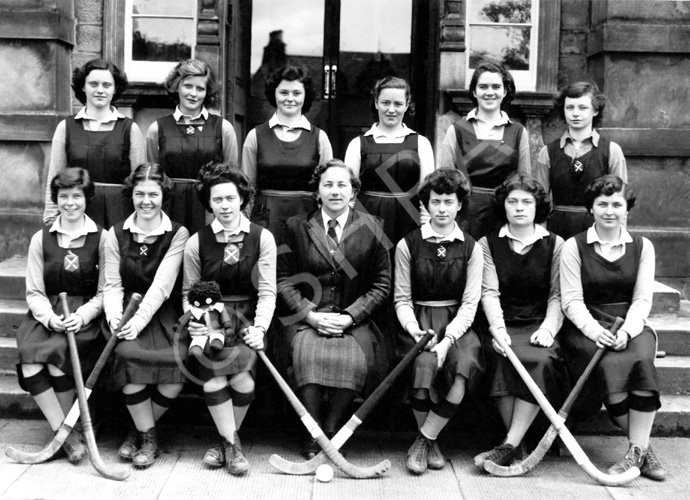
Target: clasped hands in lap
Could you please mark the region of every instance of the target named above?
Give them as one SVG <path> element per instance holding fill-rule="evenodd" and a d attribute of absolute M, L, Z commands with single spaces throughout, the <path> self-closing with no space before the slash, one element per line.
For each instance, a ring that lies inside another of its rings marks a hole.
<path fill-rule="evenodd" d="M 349 314 L 318 312 L 310 311 L 306 318 L 306 322 L 315 329 L 320 336 L 331 337 L 343 337 L 346 330 L 354 325 L 354 320 Z"/>

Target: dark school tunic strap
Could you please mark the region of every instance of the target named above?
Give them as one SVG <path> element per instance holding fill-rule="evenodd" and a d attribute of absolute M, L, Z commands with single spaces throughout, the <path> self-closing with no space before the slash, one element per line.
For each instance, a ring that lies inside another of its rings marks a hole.
<path fill-rule="evenodd" d="M 525 254 L 518 254 L 511 249 L 508 237 L 498 237 L 499 232 L 495 231 L 486 237 L 489 247 L 494 262 L 499 283 L 500 301 L 505 320 L 541 320 L 545 318 L 551 287 L 551 275 L 552 259 L 556 241 L 556 237 L 553 233 L 535 242 L 530 250 Z"/>
<path fill-rule="evenodd" d="M 256 279 L 252 277 L 260 255 L 260 239 L 263 228 L 257 224 L 251 223 L 249 232 L 240 243 L 219 243 L 209 224 L 198 232 L 199 242 L 199 253 L 201 265 L 201 279 L 205 281 L 216 281 L 219 285 L 223 295 L 246 295 L 254 297 L 258 294 Z"/>
<path fill-rule="evenodd" d="M 69 295 L 92 296 L 96 294 L 99 274 L 99 246 L 102 228 L 98 227 L 98 232 L 87 233 L 84 245 L 80 248 L 62 248 L 58 245 L 57 232 L 50 232 L 48 228 L 43 229 L 42 237 L 44 266 L 44 279 L 45 291 L 47 295 L 56 295 L 64 291 Z"/>
<path fill-rule="evenodd" d="M 73 116 L 65 119 L 66 129 L 65 145 L 68 167 L 79 167 L 89 170 L 92 182 L 121 184 L 130 172 L 130 134 L 133 121 L 128 118 L 118 118 L 112 131 L 88 131 L 83 128 L 82 120 L 76 120 Z"/>
<path fill-rule="evenodd" d="M 588 185 L 594 180 L 609 173 L 610 140 L 600 136 L 598 145 L 585 154 L 577 158 L 570 158 L 560 146 L 560 139 L 551 142 L 547 147 L 550 163 L 550 169 L 549 173 L 551 190 L 554 204 L 559 205 L 584 206 L 584 193 Z"/>
<path fill-rule="evenodd" d="M 376 143 L 373 136 L 360 136 L 360 143 L 361 158 L 360 177 L 362 184 L 362 191 L 397 192 L 409 192 L 418 183 L 420 174 L 420 160 L 418 150 L 418 134 L 408 134 L 402 143 Z"/>
<path fill-rule="evenodd" d="M 266 122 L 256 127 L 257 149 L 257 189 L 292 190 L 310 190 L 309 183 L 312 174 L 319 161 L 319 143 L 320 129 L 312 125 L 310 131 L 302 130 L 300 136 L 297 140 L 290 142 L 280 140 Z"/>
<path fill-rule="evenodd" d="M 575 236 L 577 246 L 581 261 L 581 276 L 583 291 L 583 298 L 586 305 L 624 303 L 631 304 L 639 266 L 643 243 L 642 238 L 636 235 L 632 235 L 633 243 L 626 243 L 626 254 L 611 263 L 596 253 L 593 245 L 587 244 L 586 231 Z"/>
<path fill-rule="evenodd" d="M 461 300 L 465 289 L 468 263 L 476 243 L 468 234 L 464 233 L 465 241 L 456 240 L 449 242 L 434 243 L 423 239 L 420 228 L 408 234 L 405 238 L 411 256 L 410 263 L 412 297 L 413 301 Z"/>
<path fill-rule="evenodd" d="M 161 235 L 152 243 L 137 243 L 132 232 L 123 229 L 124 220 L 114 226 L 120 252 L 120 274 L 124 290 L 128 293 L 136 292 L 144 295 L 152 284 L 159 266 L 166 254 L 176 233 L 182 226 L 176 222 L 172 222 L 172 231 L 168 231 Z"/>
<path fill-rule="evenodd" d="M 222 118 L 210 113 L 205 123 L 196 125 L 178 124 L 172 114 L 157 120 L 159 136 L 158 144 L 160 152 L 160 160 L 168 176 L 173 178 L 196 179 L 200 168 L 210 161 L 223 162 Z"/>
<path fill-rule="evenodd" d="M 473 186 L 492 189 L 499 185 L 512 173 L 517 171 L 519 159 L 519 145 L 524 127 L 518 123 L 510 122 L 505 125 L 502 140 L 481 140 L 477 138 L 472 123 L 464 119 L 454 124 L 457 143 L 462 155 L 468 173 Z"/>

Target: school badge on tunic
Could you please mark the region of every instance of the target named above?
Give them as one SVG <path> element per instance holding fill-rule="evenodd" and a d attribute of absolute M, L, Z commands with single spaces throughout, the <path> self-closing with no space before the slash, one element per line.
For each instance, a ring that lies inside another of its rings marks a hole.
<path fill-rule="evenodd" d="M 144 243 L 140 248 L 140 256 L 148 256 L 148 248 Z"/>
<path fill-rule="evenodd" d="M 583 163 L 578 160 L 577 160 L 573 162 L 573 166 L 572 164 L 575 173 L 582 173 L 583 171 Z"/>
<path fill-rule="evenodd" d="M 66 272 L 75 272 L 79 270 L 79 257 L 70 251 L 69 249 L 64 258 L 63 266 Z"/>
<path fill-rule="evenodd" d="M 186 134 L 189 135 L 194 135 L 196 131 L 194 127 L 190 125 L 186 129 Z"/>
<path fill-rule="evenodd" d="M 228 264 L 228 265 L 232 265 L 236 264 L 239 260 L 240 254 L 240 249 L 242 248 L 242 244 L 228 243 L 225 248 L 224 253 L 224 262 Z"/>
<path fill-rule="evenodd" d="M 441 245 L 442 246 L 437 247 L 437 257 L 440 259 L 445 259 L 446 257 L 447 251 L 445 247 Z"/>

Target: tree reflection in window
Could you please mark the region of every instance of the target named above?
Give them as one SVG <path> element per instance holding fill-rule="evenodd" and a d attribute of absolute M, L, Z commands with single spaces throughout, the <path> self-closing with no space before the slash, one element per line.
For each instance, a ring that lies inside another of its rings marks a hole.
<path fill-rule="evenodd" d="M 174 62 L 192 57 L 192 46 L 194 39 L 194 17 L 196 6 L 196 0 L 178 0 L 171 2 L 164 0 L 133 0 L 132 11 L 132 61 L 153 61 Z"/>

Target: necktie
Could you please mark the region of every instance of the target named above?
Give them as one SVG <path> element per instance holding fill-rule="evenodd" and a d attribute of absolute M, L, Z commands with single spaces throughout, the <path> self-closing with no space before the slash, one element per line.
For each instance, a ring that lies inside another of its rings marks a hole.
<path fill-rule="evenodd" d="M 327 234 L 330 240 L 332 240 L 332 246 L 329 240 L 329 246 L 331 246 L 331 250 L 335 250 L 338 244 L 338 239 L 337 234 L 335 229 L 338 222 L 334 219 L 330 219 L 328 222 L 328 229 Z"/>

